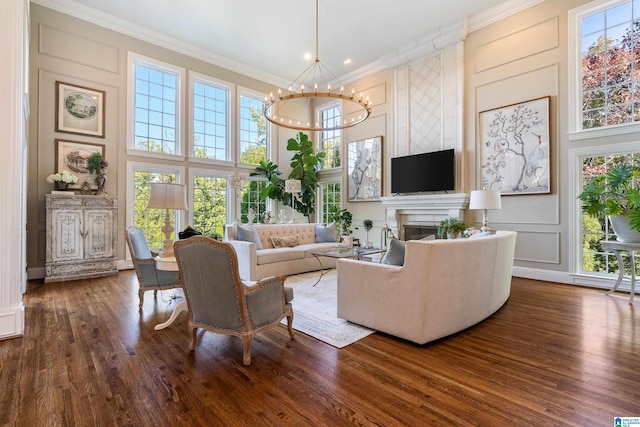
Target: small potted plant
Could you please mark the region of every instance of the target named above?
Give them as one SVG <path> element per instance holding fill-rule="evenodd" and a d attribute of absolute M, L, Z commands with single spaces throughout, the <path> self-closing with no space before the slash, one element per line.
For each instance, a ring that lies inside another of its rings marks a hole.
<path fill-rule="evenodd" d="M 578 197 L 582 202 L 582 212 L 594 217 L 608 216 L 611 221 L 618 241 L 629 243 L 640 243 L 640 166 L 632 166 L 626 163 L 620 163 L 612 168 L 606 173 L 591 180 L 583 189 Z"/>
<path fill-rule="evenodd" d="M 454 239 L 458 237 L 458 235 L 467 229 L 467 225 L 463 222 L 456 218 L 450 217 L 441 221 L 438 226 L 437 235 L 441 238 L 446 235 L 448 239 Z"/>
<path fill-rule="evenodd" d="M 50 174 L 46 179 L 48 183 L 54 183 L 56 190 L 67 190 L 69 185 L 77 184 L 78 177 L 72 174 L 66 169 L 62 171 L 54 174 Z"/>
<path fill-rule="evenodd" d="M 373 225 L 373 221 L 370 219 L 366 219 L 363 221 L 363 225 L 366 231 L 366 235 L 365 248 L 370 248 L 374 245 L 373 244 L 369 239 L 369 231 L 372 229 Z"/>

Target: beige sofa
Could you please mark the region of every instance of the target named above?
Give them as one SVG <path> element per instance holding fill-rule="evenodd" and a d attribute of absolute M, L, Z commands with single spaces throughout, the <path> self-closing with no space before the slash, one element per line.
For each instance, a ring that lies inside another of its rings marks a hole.
<path fill-rule="evenodd" d="M 517 233 L 512 231 L 498 232 L 492 235 L 473 239 L 418 241 L 407 241 L 404 266 L 371 263 L 341 258 L 337 263 L 337 307 L 338 317 L 383 332 L 421 344 L 444 337 L 469 327 L 485 319 L 498 310 L 509 299 L 516 238 Z"/>
<path fill-rule="evenodd" d="M 312 223 L 270 224 L 257 224 L 253 226 L 259 237 L 262 249 L 257 249 L 255 242 L 237 240 L 237 225 L 234 223 L 225 227 L 225 240 L 232 244 L 237 253 L 240 275 L 243 280 L 257 280 L 271 276 L 296 274 L 320 269 L 320 262 L 311 253 L 315 251 L 328 250 L 337 245 L 337 242 L 316 243 L 316 224 Z M 298 245 L 291 247 L 274 248 L 271 237 L 287 237 L 289 236 L 298 236 Z M 322 268 L 333 268 L 336 264 L 336 259 L 322 257 Z"/>

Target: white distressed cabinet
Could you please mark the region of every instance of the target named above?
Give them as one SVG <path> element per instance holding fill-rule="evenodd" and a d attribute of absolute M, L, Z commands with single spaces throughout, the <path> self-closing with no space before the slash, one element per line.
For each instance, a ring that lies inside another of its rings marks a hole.
<path fill-rule="evenodd" d="M 117 222 L 118 212 L 117 199 L 109 196 L 57 195 L 48 194 L 46 198 L 46 262 L 45 283 L 107 276 L 117 274 Z"/>

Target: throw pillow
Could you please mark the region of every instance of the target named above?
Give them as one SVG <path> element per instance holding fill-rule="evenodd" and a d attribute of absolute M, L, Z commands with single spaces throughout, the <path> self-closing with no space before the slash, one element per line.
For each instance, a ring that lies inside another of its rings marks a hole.
<path fill-rule="evenodd" d="M 337 242 L 337 238 L 336 223 L 331 223 L 324 227 L 322 224 L 316 224 L 315 229 L 315 243 L 332 242 Z"/>
<path fill-rule="evenodd" d="M 272 244 L 275 248 L 290 247 L 294 247 L 299 245 L 299 235 L 292 235 L 290 236 L 272 236 L 271 239 Z"/>
<path fill-rule="evenodd" d="M 242 224 L 236 224 L 237 235 L 237 239 L 243 241 L 254 242 L 258 250 L 262 249 L 262 244 L 259 236 L 257 232 L 253 227 L 241 225 Z"/>
<path fill-rule="evenodd" d="M 399 266 L 402 266 L 404 262 L 406 243 L 407 242 L 396 239 L 391 239 L 388 250 L 383 257 L 381 261 L 382 264 L 387 264 Z"/>

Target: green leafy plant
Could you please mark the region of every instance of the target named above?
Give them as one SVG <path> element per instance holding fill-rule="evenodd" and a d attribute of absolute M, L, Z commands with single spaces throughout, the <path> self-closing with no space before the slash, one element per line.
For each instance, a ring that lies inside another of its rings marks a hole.
<path fill-rule="evenodd" d="M 102 154 L 98 152 L 93 152 L 89 157 L 87 163 L 87 169 L 91 175 L 97 175 L 101 168 L 102 160 Z"/>
<path fill-rule="evenodd" d="M 351 228 L 353 218 L 351 213 L 346 209 L 340 209 L 335 206 L 331 208 L 329 217 L 332 221 L 336 223 L 336 228 L 339 233 L 346 234 L 351 234 L 352 232 Z"/>
<path fill-rule="evenodd" d="M 438 237 L 442 237 L 446 235 L 449 237 L 454 238 L 460 233 L 467 229 L 467 225 L 463 222 L 456 218 L 450 217 L 445 219 L 440 222 L 438 227 L 437 232 Z"/>
<path fill-rule="evenodd" d="M 326 156 L 325 152 L 314 153 L 313 143 L 305 133 L 299 132 L 295 138 L 290 138 L 287 143 L 287 150 L 293 152 L 290 164 L 292 169 L 287 179 L 296 179 L 301 181 L 301 193 L 294 196 L 294 209 L 309 219 L 315 211 L 316 206 L 315 201 L 318 185 L 318 172 L 323 163 Z M 278 166 L 269 160 L 262 161 L 250 176 L 263 176 L 270 182 L 260 193 L 261 198 L 269 198 L 281 201 L 284 205 L 291 205 L 291 194 L 285 192 L 285 180 L 279 176 L 283 174 L 278 170 Z"/>
<path fill-rule="evenodd" d="M 582 212 L 594 217 L 605 215 L 612 216 L 627 215 L 630 227 L 640 232 L 640 166 L 634 166 L 624 163 L 620 163 L 612 168 L 606 173 L 591 180 L 583 189 L 578 197 L 582 202 Z"/>

